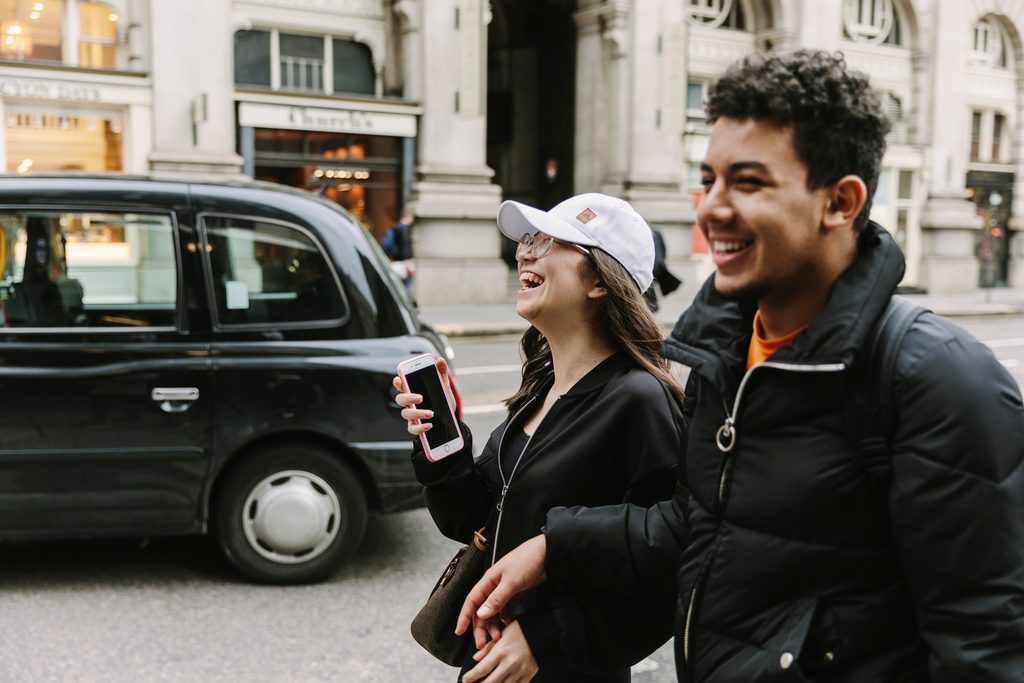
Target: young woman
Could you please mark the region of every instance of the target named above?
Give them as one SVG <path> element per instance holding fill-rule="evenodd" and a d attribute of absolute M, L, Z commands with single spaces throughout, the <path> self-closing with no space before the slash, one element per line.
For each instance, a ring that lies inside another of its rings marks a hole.
<path fill-rule="evenodd" d="M 485 526 L 494 560 L 539 532 L 551 507 L 631 503 L 642 506 L 671 498 L 675 485 L 674 463 L 682 443 L 681 390 L 660 353 L 661 333 L 642 296 L 653 279 L 654 249 L 650 228 L 625 201 L 598 194 L 574 196 L 547 212 L 507 200 L 499 209 L 498 224 L 505 235 L 520 242 L 516 254 L 522 289 L 518 292 L 517 313 L 532 324 L 520 343 L 525 358 L 520 389 L 507 402 L 509 416 L 491 435 L 479 458 L 473 461 L 471 434 L 462 426 L 467 443 L 461 451 L 436 462 L 427 461 L 417 440 L 412 458 L 418 478 L 425 485 L 428 508 L 440 531 L 450 538 L 469 543 L 475 530 Z M 552 585 L 525 595 L 506 614 L 505 630 L 463 665 L 464 681 L 577 681 L 628 682 L 630 664 L 663 643 L 671 634 L 673 602 L 670 596 L 652 595 L 648 600 L 579 592 L 569 585 Z M 404 392 L 396 398 L 414 436 L 430 429 L 431 412 L 415 408 L 422 397 Z M 440 359 L 437 364 L 446 383 L 447 365 Z"/>

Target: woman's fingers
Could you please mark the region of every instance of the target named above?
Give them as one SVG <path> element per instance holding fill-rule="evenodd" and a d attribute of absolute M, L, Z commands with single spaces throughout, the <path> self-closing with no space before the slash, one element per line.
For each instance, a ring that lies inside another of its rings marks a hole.
<path fill-rule="evenodd" d="M 434 414 L 433 411 L 416 408 L 404 408 L 401 412 L 402 418 L 409 421 L 418 420 L 428 420 L 432 418 Z"/>

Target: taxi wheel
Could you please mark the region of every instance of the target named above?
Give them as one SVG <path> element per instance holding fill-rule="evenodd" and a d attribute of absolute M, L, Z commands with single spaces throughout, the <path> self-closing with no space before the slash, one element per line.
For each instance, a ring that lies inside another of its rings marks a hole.
<path fill-rule="evenodd" d="M 328 451 L 305 444 L 282 444 L 264 449 L 245 458 L 228 473 L 215 504 L 215 525 L 220 546 L 233 565 L 250 578 L 263 583 L 283 584 L 321 582 L 332 575 L 357 548 L 365 532 L 368 514 L 366 496 L 358 480 L 349 467 Z"/>

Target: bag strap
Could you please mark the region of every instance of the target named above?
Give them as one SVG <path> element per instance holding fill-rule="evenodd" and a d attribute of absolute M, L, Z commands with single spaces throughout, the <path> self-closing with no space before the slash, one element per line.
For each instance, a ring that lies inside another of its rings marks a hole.
<path fill-rule="evenodd" d="M 895 429 L 894 377 L 897 357 L 905 335 L 913 324 L 927 310 L 901 297 L 893 296 L 882 314 L 870 331 L 854 371 L 854 394 L 852 399 L 854 440 L 857 444 L 866 469 L 876 479 L 887 482 L 891 475 L 891 442 Z"/>

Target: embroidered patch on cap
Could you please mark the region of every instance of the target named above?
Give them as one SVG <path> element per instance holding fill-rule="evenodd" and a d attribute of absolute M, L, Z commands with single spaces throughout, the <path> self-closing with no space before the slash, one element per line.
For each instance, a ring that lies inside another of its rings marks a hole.
<path fill-rule="evenodd" d="M 597 214 L 590 209 L 591 208 L 586 208 L 580 213 L 576 216 L 577 220 L 578 220 L 584 224 L 586 224 L 597 217 Z"/>

